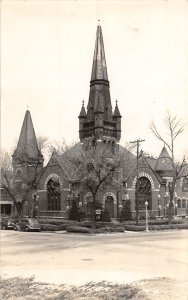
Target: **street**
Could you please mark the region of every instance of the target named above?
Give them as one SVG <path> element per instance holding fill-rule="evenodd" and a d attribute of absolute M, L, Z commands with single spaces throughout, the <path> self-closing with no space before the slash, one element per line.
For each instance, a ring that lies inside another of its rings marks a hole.
<path fill-rule="evenodd" d="M 99 281 L 104 280 L 122 283 L 128 283 L 132 281 L 157 277 L 167 277 L 179 279 L 184 283 L 188 278 L 188 230 L 180 231 L 159 232 L 139 233 L 123 233 L 102 235 L 86 235 L 61 233 L 29 232 L 1 231 L 1 276 L 6 278 L 16 276 L 29 277 L 34 275 L 36 280 L 51 283 L 69 283 L 79 285 L 89 281 Z"/>

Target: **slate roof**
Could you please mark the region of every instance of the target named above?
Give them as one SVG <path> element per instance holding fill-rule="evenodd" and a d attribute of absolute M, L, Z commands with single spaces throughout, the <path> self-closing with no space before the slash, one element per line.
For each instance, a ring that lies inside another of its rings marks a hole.
<path fill-rule="evenodd" d="M 92 72 L 91 77 L 91 81 L 94 80 L 98 79 L 101 80 L 108 80 L 107 69 L 105 56 L 104 45 L 103 40 L 102 29 L 100 25 L 97 26 L 96 40 L 94 53 L 93 62 Z"/>
<path fill-rule="evenodd" d="M 156 164 L 154 168 L 156 172 L 158 172 L 162 175 L 163 173 L 164 177 L 166 175 L 171 175 L 169 174 L 173 171 L 172 160 L 167 150 L 164 146 L 156 162 Z"/>
<path fill-rule="evenodd" d="M 19 157 L 24 156 L 26 156 L 30 158 L 37 159 L 38 159 L 40 155 L 42 158 L 42 155 L 38 147 L 37 141 L 30 112 L 27 110 L 25 114 L 25 115 L 19 138 L 16 150 L 14 152 L 13 156 Z"/>
<path fill-rule="evenodd" d="M 52 156 L 47 166 L 46 167 L 50 166 L 50 163 L 51 159 L 55 159 L 68 179 L 73 181 L 78 179 L 74 165 L 71 162 L 67 157 L 67 152 L 63 153 L 65 154 L 59 155 L 56 153 Z M 136 159 L 135 155 L 130 152 L 126 149 L 120 145 L 119 146 L 119 153 L 120 155 L 124 155 L 124 162 L 122 166 L 123 168 L 123 173 L 124 177 L 128 176 L 128 175 L 131 171 L 135 165 L 136 161 Z M 82 144 L 79 142 L 76 144 L 67 151 L 69 151 L 71 156 L 74 157 L 79 156 L 82 150 Z"/>
<path fill-rule="evenodd" d="M 84 106 L 84 102 L 82 105 L 82 107 L 79 115 L 79 119 L 81 117 L 86 117 L 86 111 Z"/>
<path fill-rule="evenodd" d="M 116 106 L 115 107 L 113 116 L 116 117 L 121 117 L 121 115 L 117 104 L 117 100 L 116 102 Z"/>

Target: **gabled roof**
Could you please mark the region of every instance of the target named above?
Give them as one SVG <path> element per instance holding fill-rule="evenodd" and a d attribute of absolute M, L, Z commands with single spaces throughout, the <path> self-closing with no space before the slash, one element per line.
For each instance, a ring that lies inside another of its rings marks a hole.
<path fill-rule="evenodd" d="M 146 157 L 147 160 L 152 169 L 154 169 L 156 164 L 157 159 L 153 157 Z"/>
<path fill-rule="evenodd" d="M 172 160 L 167 150 L 164 146 L 158 158 L 154 169 L 155 169 L 156 172 L 164 173 L 164 175 L 165 175 L 169 174 L 169 172 L 171 173 L 173 170 Z"/>
<path fill-rule="evenodd" d="M 148 159 L 144 154 L 142 150 L 139 155 L 138 168 L 139 166 L 139 173 L 144 171 L 148 169 L 152 172 L 159 182 L 161 182 L 161 178 L 155 171 L 152 166 L 152 160 Z M 127 179 L 132 176 L 136 176 L 135 175 L 137 172 L 137 165 L 136 156 L 135 156 L 133 161 L 134 163 L 130 172 L 127 177 Z M 147 171 L 146 172 L 147 174 Z"/>
<path fill-rule="evenodd" d="M 21 157 L 22 156 L 26 156 L 30 158 L 37 159 L 42 156 L 41 152 L 39 150 L 35 133 L 32 121 L 30 112 L 27 110 L 25 114 L 25 115 L 18 142 L 16 150 L 14 152 L 13 156 Z"/>
<path fill-rule="evenodd" d="M 75 158 L 81 154 L 82 150 L 82 144 L 79 142 L 76 144 L 68 150 L 68 153 L 63 153 L 65 154 L 59 155 L 55 153 L 54 154 L 51 158 L 47 166 L 46 167 L 50 166 L 50 162 L 51 160 L 56 161 L 61 168 L 64 173 L 69 180 L 78 180 L 78 178 L 76 174 L 76 170 L 77 171 L 75 167 L 68 158 L 69 154 L 71 157 L 75 157 Z M 126 177 L 131 171 L 135 165 L 136 159 L 135 155 L 133 154 L 125 148 L 120 145 L 119 146 L 119 153 L 124 159 L 122 166 L 123 170 L 123 175 Z"/>
<path fill-rule="evenodd" d="M 62 169 L 68 180 L 73 181 L 78 179 L 76 175 L 76 170 L 74 166 L 71 162 L 71 161 L 67 159 L 66 154 L 61 154 L 63 155 L 56 155 L 55 157 L 57 161 Z"/>

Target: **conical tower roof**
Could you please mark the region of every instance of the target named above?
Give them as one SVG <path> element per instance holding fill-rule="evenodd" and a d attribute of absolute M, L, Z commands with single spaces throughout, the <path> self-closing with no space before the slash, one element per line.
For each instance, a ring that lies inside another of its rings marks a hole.
<path fill-rule="evenodd" d="M 158 158 L 156 163 L 155 170 L 157 172 L 164 173 L 164 175 L 171 173 L 173 170 L 172 160 L 165 146 L 164 146 Z"/>
<path fill-rule="evenodd" d="M 79 116 L 79 118 L 84 117 L 86 117 L 86 113 L 84 105 L 84 101 L 82 102 L 82 106 Z"/>
<path fill-rule="evenodd" d="M 103 40 L 102 29 L 100 25 L 97 26 L 96 38 L 95 49 L 94 51 L 93 64 L 91 77 L 91 81 L 96 80 L 106 80 L 108 81 L 107 69 L 105 56 L 104 45 Z"/>
<path fill-rule="evenodd" d="M 102 31 L 101 25 L 97 26 L 95 46 L 94 53 L 92 71 L 91 75 L 90 88 L 89 99 L 87 109 L 87 118 L 89 122 L 93 120 L 94 118 L 94 112 L 98 111 L 97 110 L 100 105 L 100 110 L 104 111 L 104 120 L 111 121 L 112 121 L 112 110 L 110 94 L 108 77 L 107 73 L 107 69 L 105 55 L 105 54 Z M 97 102 L 101 101 L 101 103 L 100 104 Z"/>
<path fill-rule="evenodd" d="M 26 157 L 30 158 L 37 159 L 42 155 L 38 147 L 37 141 L 30 113 L 28 109 L 25 114 L 25 115 L 22 127 L 16 150 L 14 152 L 13 156 L 20 157 Z"/>
<path fill-rule="evenodd" d="M 116 101 L 116 105 L 114 111 L 113 117 L 121 117 L 121 116 L 117 103 L 117 99 Z"/>

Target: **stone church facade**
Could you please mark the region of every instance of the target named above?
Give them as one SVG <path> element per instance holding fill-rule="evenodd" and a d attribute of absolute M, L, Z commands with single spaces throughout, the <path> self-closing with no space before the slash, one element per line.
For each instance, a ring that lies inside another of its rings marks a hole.
<path fill-rule="evenodd" d="M 88 105 L 86 110 L 83 102 L 79 116 L 79 134 L 80 142 L 73 147 L 72 151 L 79 153 L 80 150 L 87 141 L 94 138 L 97 143 L 105 143 L 114 145 L 118 149 L 119 153 L 123 153 L 128 159 L 129 163 L 123 163 L 117 171 L 115 175 L 117 180 L 122 183 L 118 186 L 110 186 L 103 190 L 99 190 L 97 198 L 101 205 L 102 211 L 106 208 L 109 212 L 111 218 L 119 218 L 125 201 L 130 200 L 133 217 L 135 216 L 136 194 L 136 188 L 139 183 L 138 198 L 140 216 L 145 213 L 145 202 L 148 201 L 148 210 L 151 217 L 166 215 L 168 210 L 169 196 L 169 183 L 172 178 L 171 158 L 164 146 L 157 160 L 140 153 L 138 167 L 136 164 L 136 157 L 119 144 L 121 137 L 121 116 L 117 101 L 113 111 L 112 107 L 105 55 L 102 30 L 99 24 L 97 30 L 90 84 Z M 30 190 L 28 200 L 24 208 L 24 214 L 29 215 L 33 211 L 37 201 L 37 205 L 38 215 L 42 217 L 60 217 L 67 218 L 73 198 L 76 199 L 78 206 L 82 208 L 85 212 L 87 217 L 90 216 L 92 197 L 90 191 L 82 191 L 78 194 L 72 192 L 71 183 L 75 180 L 71 165 L 64 155 L 58 155 L 54 149 L 50 159 L 47 165 L 43 168 L 43 157 L 38 147 L 30 112 L 26 112 L 17 147 L 13 155 L 13 164 L 15 184 L 19 185 L 26 178 L 32 179 L 35 175 L 37 180 Z M 176 195 L 174 205 L 174 214 L 188 214 L 188 177 L 186 173 L 176 184 Z M 17 196 L 19 199 L 19 192 Z"/>

